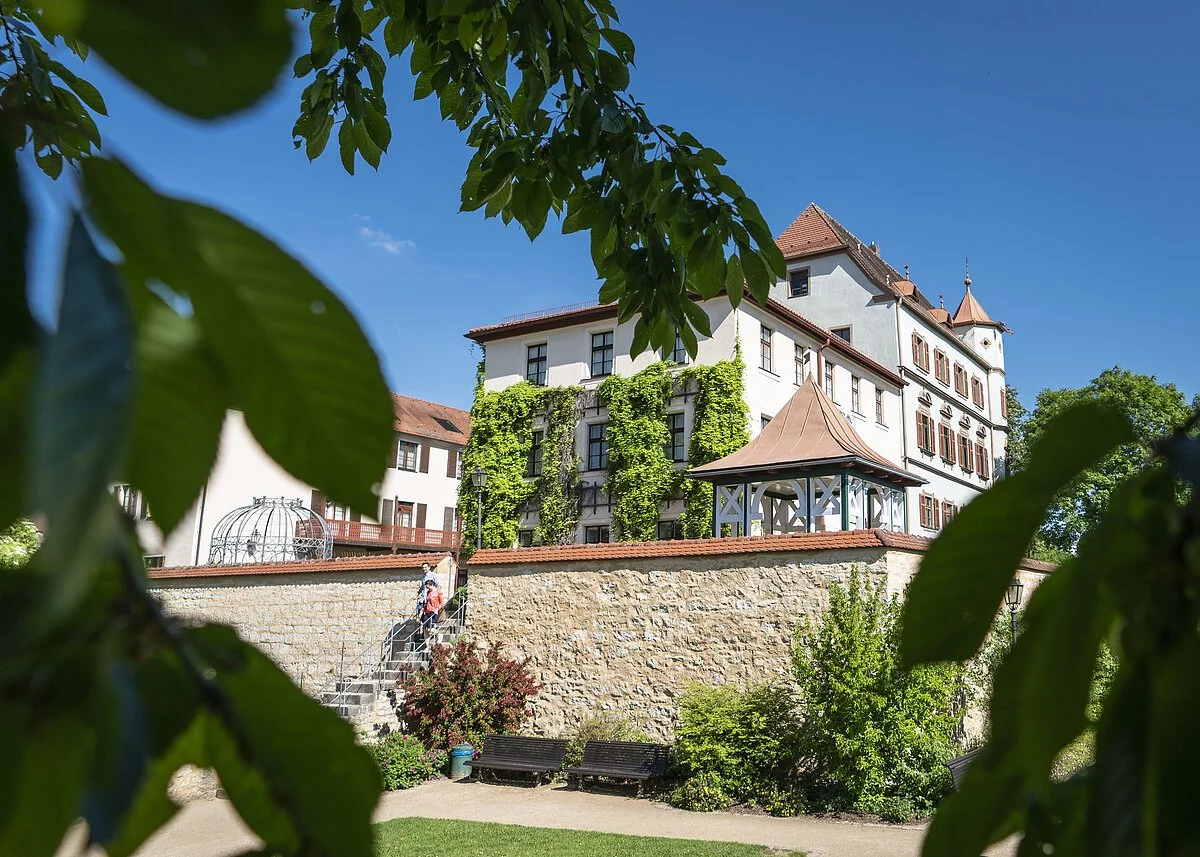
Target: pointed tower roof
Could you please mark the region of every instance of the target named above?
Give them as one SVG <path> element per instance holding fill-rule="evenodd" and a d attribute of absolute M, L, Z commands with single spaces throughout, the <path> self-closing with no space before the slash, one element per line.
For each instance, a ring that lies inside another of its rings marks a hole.
<path fill-rule="evenodd" d="M 1002 327 L 1002 323 L 992 320 L 972 293 L 968 283 L 965 295 L 954 315 L 952 323 L 954 326 L 981 325 Z"/>
<path fill-rule="evenodd" d="M 878 454 L 861 438 L 838 408 L 810 375 L 789 401 L 749 444 L 723 458 L 691 469 L 690 476 L 711 481 L 719 481 L 728 476 L 796 476 L 821 467 L 844 467 L 866 473 L 889 482 L 916 486 L 924 482 Z"/>
<path fill-rule="evenodd" d="M 785 257 L 789 257 L 843 248 L 848 246 L 844 236 L 839 234 L 832 220 L 814 203 L 810 203 L 785 231 L 778 238 L 776 242 Z"/>

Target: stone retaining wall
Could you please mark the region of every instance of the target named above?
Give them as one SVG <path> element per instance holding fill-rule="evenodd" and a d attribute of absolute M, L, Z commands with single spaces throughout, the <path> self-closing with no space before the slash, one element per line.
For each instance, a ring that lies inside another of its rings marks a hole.
<path fill-rule="evenodd" d="M 512 653 L 529 657 L 536 676 L 544 686 L 536 702 L 533 731 L 549 735 L 564 735 L 596 711 L 620 712 L 657 738 L 669 739 L 675 727 L 676 698 L 691 683 L 743 683 L 790 678 L 790 648 L 796 624 L 805 619 L 817 621 L 827 608 L 831 583 L 845 584 L 854 565 L 886 584 L 889 593 L 902 593 L 919 565 L 920 553 L 886 548 L 863 548 L 713 556 L 668 556 L 490 565 L 474 561 L 470 569 L 469 621 L 472 632 L 485 642 L 503 642 Z M 1041 574 L 1022 572 L 1028 584 L 1035 585 Z"/>

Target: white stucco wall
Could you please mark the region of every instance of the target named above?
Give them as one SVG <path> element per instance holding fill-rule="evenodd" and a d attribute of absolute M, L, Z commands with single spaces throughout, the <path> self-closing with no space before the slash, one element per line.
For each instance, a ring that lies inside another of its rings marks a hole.
<path fill-rule="evenodd" d="M 791 299 L 787 280 L 772 286 L 771 297 L 813 322 L 827 329 L 850 326 L 853 346 L 872 359 L 890 368 L 896 365 L 897 341 L 893 302 L 871 302 L 883 293 L 844 252 L 788 264 L 789 272 L 808 267 L 810 274 L 809 296 Z"/>

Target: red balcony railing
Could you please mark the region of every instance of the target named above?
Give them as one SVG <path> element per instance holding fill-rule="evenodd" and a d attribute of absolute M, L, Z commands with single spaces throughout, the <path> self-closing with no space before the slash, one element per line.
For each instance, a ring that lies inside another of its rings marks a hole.
<path fill-rule="evenodd" d="M 458 551 L 460 544 L 460 533 L 453 531 L 340 520 L 327 521 L 331 538 L 336 542 L 351 542 L 376 546 L 411 547 L 421 549 Z"/>

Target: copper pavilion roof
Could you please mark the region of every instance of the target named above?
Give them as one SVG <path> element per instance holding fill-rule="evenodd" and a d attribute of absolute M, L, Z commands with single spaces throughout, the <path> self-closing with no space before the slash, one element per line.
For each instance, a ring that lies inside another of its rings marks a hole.
<path fill-rule="evenodd" d="M 889 482 L 915 486 L 925 482 L 878 454 L 861 438 L 831 399 L 809 376 L 779 413 L 747 445 L 725 457 L 691 469 L 690 476 L 716 482 L 735 476 L 797 475 L 822 468 L 846 468 L 872 475 Z"/>

